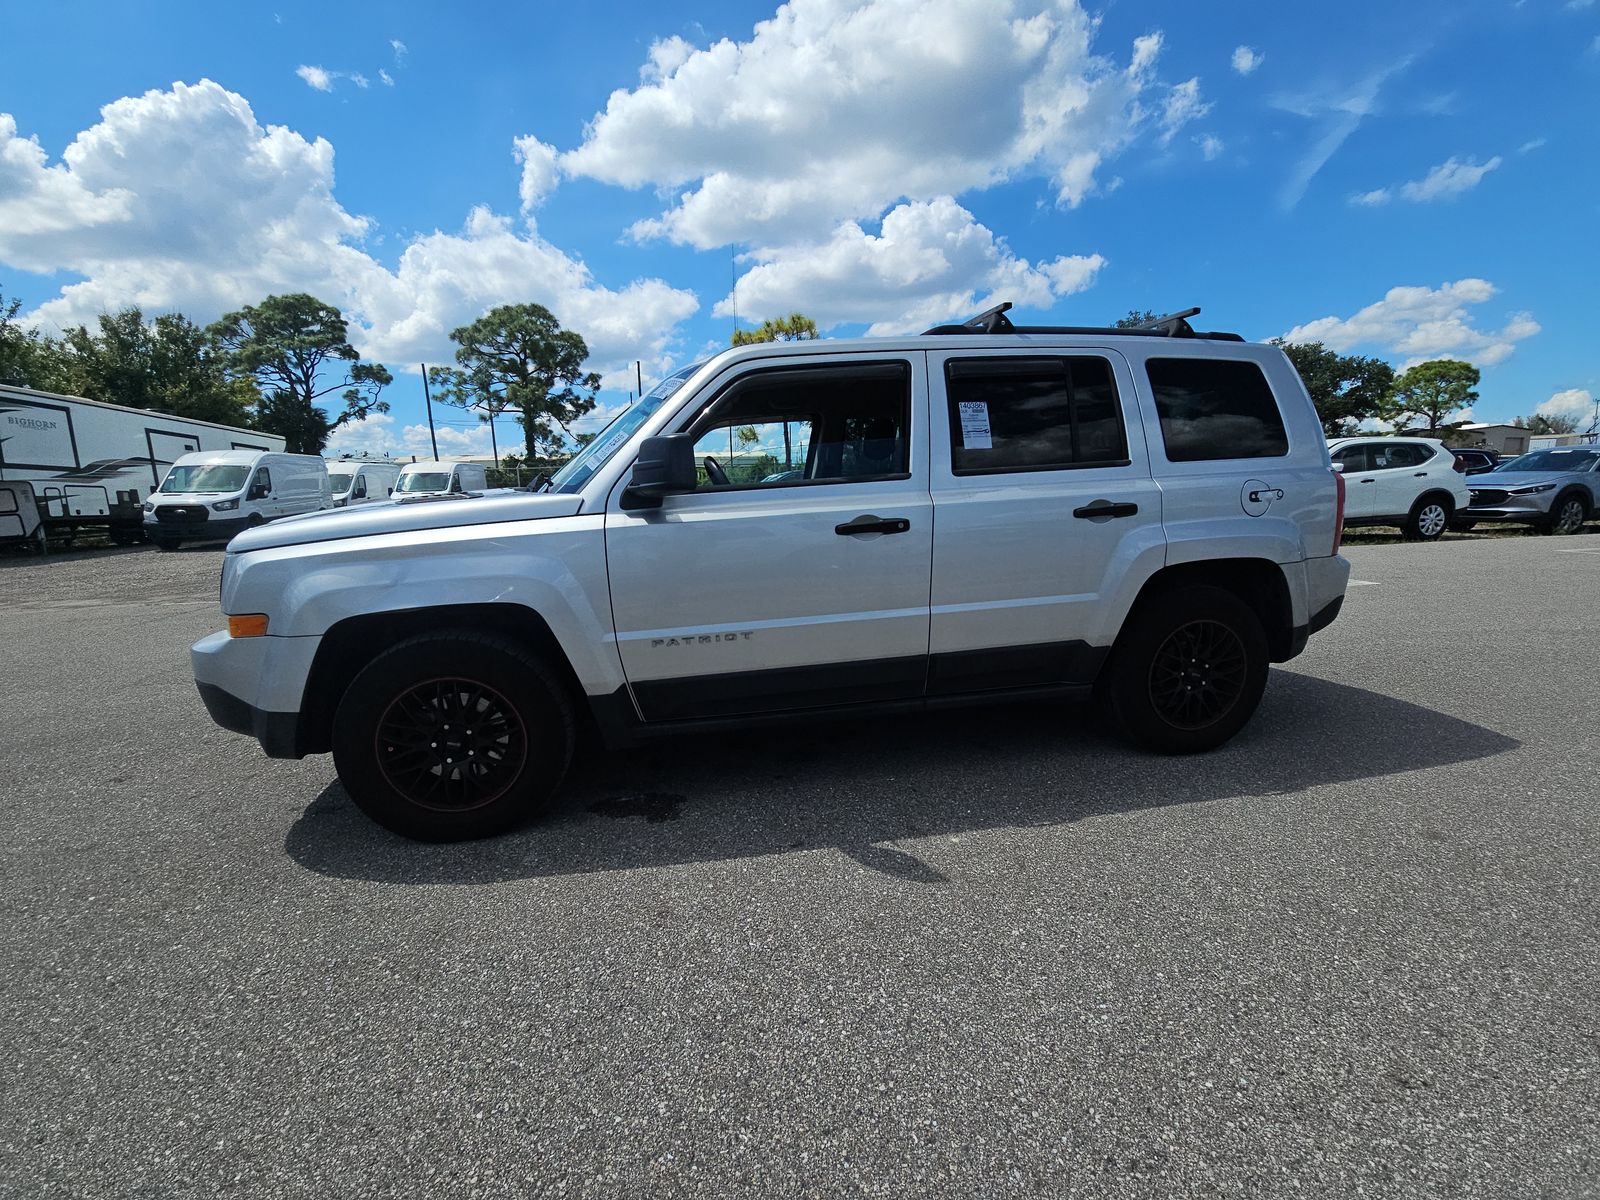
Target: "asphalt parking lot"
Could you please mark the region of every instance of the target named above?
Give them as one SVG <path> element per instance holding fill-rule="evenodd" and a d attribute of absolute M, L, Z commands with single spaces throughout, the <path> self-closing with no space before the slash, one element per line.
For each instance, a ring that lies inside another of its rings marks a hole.
<path fill-rule="evenodd" d="M 1341 620 L 1273 676 L 1261 714 L 1232 746 L 1197 760 L 1147 758 L 1100 733 L 1086 709 L 1034 706 L 696 738 L 582 763 L 555 814 L 512 837 L 456 847 L 409 845 L 371 825 L 344 798 L 327 757 L 276 763 L 208 721 L 189 681 L 186 646 L 216 627 L 217 549 L 161 554 L 147 548 L 0 562 L 0 784 L 4 885 L 0 892 L 0 1191 L 16 1196 L 771 1195 L 1110 1196 L 1247 1195 L 1564 1197 L 1600 1194 L 1600 604 L 1600 535 L 1351 547 L 1355 580 Z"/>

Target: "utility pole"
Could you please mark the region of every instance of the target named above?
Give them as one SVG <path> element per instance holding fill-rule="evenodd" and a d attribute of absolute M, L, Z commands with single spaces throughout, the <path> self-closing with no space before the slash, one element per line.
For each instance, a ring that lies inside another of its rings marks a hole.
<path fill-rule="evenodd" d="M 643 392 L 642 385 L 642 366 L 640 360 L 636 360 L 636 384 L 638 388 L 638 394 L 642 397 Z"/>
<path fill-rule="evenodd" d="M 434 460 L 438 461 L 438 457 L 435 429 L 431 405 L 431 394 L 429 388 L 426 362 L 421 365 L 430 434 L 430 440 Z"/>

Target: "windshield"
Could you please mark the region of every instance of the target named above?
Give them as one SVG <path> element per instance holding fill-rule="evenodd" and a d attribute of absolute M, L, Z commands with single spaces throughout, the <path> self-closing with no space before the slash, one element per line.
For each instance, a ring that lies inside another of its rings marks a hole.
<path fill-rule="evenodd" d="M 618 415 L 578 454 L 561 468 L 550 480 L 550 490 L 562 493 L 577 492 L 660 408 L 702 365 L 704 361 L 694 363 L 665 378 L 640 400 Z"/>
<path fill-rule="evenodd" d="M 160 489 L 163 493 L 214 493 L 235 492 L 242 488 L 249 473 L 249 467 L 241 465 L 180 465 L 174 467 L 165 478 Z"/>
<path fill-rule="evenodd" d="M 340 494 L 350 489 L 354 476 L 352 472 L 343 472 L 329 471 L 331 489 L 334 494 Z"/>
<path fill-rule="evenodd" d="M 417 472 L 403 474 L 395 490 L 400 493 L 446 492 L 450 485 L 450 472 Z"/>
<path fill-rule="evenodd" d="M 1585 449 L 1545 449 L 1527 453 L 1509 461 L 1502 461 L 1496 469 L 1500 471 L 1535 472 L 1568 471 L 1584 471 L 1589 469 L 1600 456 L 1600 451 Z"/>

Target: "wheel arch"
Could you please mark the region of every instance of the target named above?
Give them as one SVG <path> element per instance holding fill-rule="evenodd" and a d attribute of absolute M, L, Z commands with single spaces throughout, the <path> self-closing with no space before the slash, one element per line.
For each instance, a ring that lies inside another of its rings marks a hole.
<path fill-rule="evenodd" d="M 1436 499 L 1445 505 L 1447 517 L 1453 515 L 1459 507 L 1456 498 L 1450 491 L 1440 488 L 1430 488 L 1419 495 L 1412 507 L 1411 511 L 1415 513 L 1421 505 L 1431 499 Z"/>
<path fill-rule="evenodd" d="M 547 621 L 535 610 L 520 604 L 502 602 L 435 606 L 360 614 L 337 622 L 324 634 L 308 674 L 299 718 L 298 745 L 301 753 L 325 753 L 331 749 L 333 716 L 348 686 L 364 666 L 389 647 L 408 638 L 424 634 L 445 634 L 457 629 L 469 634 L 496 633 L 526 647 L 551 667 L 566 690 L 577 714 L 587 711 L 586 696 L 572 664 Z"/>
<path fill-rule="evenodd" d="M 1255 612 L 1265 632 L 1272 662 L 1282 662 L 1294 657 L 1304 645 L 1305 633 L 1294 624 L 1293 600 L 1284 568 L 1269 559 L 1244 557 L 1190 562 L 1166 566 L 1154 573 L 1142 586 L 1123 624 L 1132 621 L 1142 606 L 1159 596 L 1187 586 L 1211 586 L 1232 592 Z"/>

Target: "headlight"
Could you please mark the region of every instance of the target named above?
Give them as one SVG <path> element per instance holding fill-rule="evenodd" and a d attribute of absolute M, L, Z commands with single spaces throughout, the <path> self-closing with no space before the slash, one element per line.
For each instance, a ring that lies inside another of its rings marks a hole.
<path fill-rule="evenodd" d="M 146 501 L 142 507 L 145 513 L 153 512 L 155 507 L 153 503 Z"/>
<path fill-rule="evenodd" d="M 1548 492 L 1555 489 L 1557 485 L 1554 483 L 1543 484 L 1520 488 L 1510 489 L 1508 494 L 1513 495 L 1530 495 Z"/>
<path fill-rule="evenodd" d="M 239 504 L 239 500 L 236 498 L 217 502 L 212 505 L 213 509 L 217 511 L 229 511 L 236 510 Z"/>

